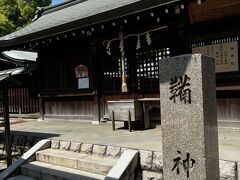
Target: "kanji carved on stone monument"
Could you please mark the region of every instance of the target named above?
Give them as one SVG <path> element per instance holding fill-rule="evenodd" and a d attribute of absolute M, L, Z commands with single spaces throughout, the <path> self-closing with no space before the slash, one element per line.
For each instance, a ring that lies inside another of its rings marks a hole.
<path fill-rule="evenodd" d="M 190 83 L 189 84 L 190 79 L 186 74 L 182 77 L 177 77 L 171 78 L 170 87 L 170 93 L 172 94 L 170 98 L 171 101 L 172 99 L 174 103 L 176 102 L 176 98 L 179 97 L 180 101 L 182 101 L 186 104 L 187 103 L 191 104 L 191 94 Z"/>
<path fill-rule="evenodd" d="M 186 153 L 186 159 L 183 159 L 182 156 L 181 151 L 177 151 L 177 152 L 179 155 L 179 156 L 173 159 L 174 164 L 172 170 L 173 172 L 176 169 L 177 174 L 180 174 L 180 166 L 182 166 L 186 174 L 188 180 L 190 177 L 190 171 L 194 169 L 194 165 L 196 162 L 194 159 L 190 158 L 190 153 Z"/>

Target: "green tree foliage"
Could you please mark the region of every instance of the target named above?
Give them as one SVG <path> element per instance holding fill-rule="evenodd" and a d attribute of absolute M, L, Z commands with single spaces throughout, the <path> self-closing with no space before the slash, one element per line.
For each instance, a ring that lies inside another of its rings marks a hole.
<path fill-rule="evenodd" d="M 43 7 L 47 6 L 51 4 L 51 0 L 0 0 L 0 37 L 4 35 L 8 34 L 21 28 L 25 26 L 30 23 L 34 16 L 37 9 L 37 7 Z"/>

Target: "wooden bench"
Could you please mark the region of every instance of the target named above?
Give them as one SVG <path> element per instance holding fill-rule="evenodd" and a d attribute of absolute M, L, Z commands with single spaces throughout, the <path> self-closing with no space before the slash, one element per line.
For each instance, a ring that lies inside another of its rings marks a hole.
<path fill-rule="evenodd" d="M 126 100 L 108 101 L 108 107 L 110 120 L 112 120 L 112 129 L 115 130 L 115 121 L 119 121 L 128 122 L 128 128 L 130 132 L 132 129 L 132 122 L 137 121 L 141 121 L 143 118 L 143 114 L 142 105 L 140 101 L 128 99 Z"/>

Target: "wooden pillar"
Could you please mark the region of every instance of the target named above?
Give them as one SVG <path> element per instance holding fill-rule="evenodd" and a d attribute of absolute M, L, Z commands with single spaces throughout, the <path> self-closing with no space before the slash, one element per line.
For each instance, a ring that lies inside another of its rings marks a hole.
<path fill-rule="evenodd" d="M 98 120 L 100 124 L 101 121 L 101 100 L 99 95 L 97 94 L 98 110 Z"/>
<path fill-rule="evenodd" d="M 128 125 L 129 131 L 130 133 L 132 128 L 131 125 L 131 112 L 129 110 L 128 115 Z"/>
<path fill-rule="evenodd" d="M 95 87 L 97 91 L 98 109 L 98 119 L 100 123 L 101 121 L 101 119 L 104 118 L 105 113 L 103 97 L 103 64 L 105 48 L 103 47 L 102 40 L 100 40 L 95 42 L 95 53 L 93 61 L 94 77 L 95 77 L 94 81 Z"/>
<path fill-rule="evenodd" d="M 112 113 L 112 130 L 115 131 L 115 115 L 113 110 Z"/>
<path fill-rule="evenodd" d="M 44 101 L 43 97 L 39 97 L 39 105 L 40 119 L 43 120 L 44 120 L 44 116 L 45 110 L 44 112 L 45 108 L 44 105 Z"/>
<path fill-rule="evenodd" d="M 9 115 L 8 98 L 8 92 L 7 88 L 4 87 L 2 92 L 3 94 L 3 109 L 4 117 L 5 133 L 5 141 L 6 145 L 7 161 L 7 166 L 10 166 L 12 163 L 12 152 L 11 148 L 10 131 L 10 126 Z"/>

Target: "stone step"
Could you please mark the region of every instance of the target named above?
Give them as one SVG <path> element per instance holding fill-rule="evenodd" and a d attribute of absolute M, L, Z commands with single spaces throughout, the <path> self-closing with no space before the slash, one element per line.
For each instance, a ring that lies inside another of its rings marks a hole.
<path fill-rule="evenodd" d="M 48 149 L 36 152 L 36 160 L 42 162 L 53 164 L 66 167 L 71 168 L 77 169 L 94 173 L 103 175 L 107 175 L 107 174 L 116 163 L 118 159 L 115 159 L 107 157 L 103 157 L 94 155 L 84 154 L 56 149 Z"/>
<path fill-rule="evenodd" d="M 27 164 L 22 165 L 21 168 L 21 174 L 25 176 L 33 178 L 37 180 L 57 180 L 61 179 L 68 180 L 102 180 L 106 177 L 105 176 L 80 170 L 74 169 L 56 165 L 51 164 L 37 161 L 34 161 Z"/>
<path fill-rule="evenodd" d="M 9 180 L 37 180 L 35 179 L 21 175 L 13 177 L 6 179 Z"/>

